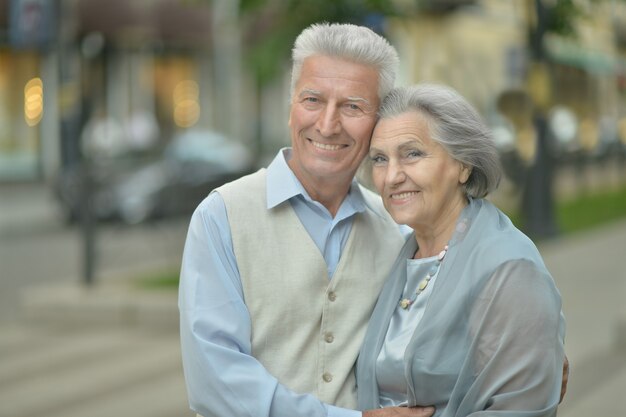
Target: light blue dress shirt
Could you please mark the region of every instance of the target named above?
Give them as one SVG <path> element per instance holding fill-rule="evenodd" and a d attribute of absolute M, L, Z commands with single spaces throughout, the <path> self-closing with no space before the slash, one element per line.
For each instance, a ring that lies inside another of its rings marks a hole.
<path fill-rule="evenodd" d="M 243 297 L 243 290 L 232 243 L 226 209 L 222 197 L 217 193 L 211 193 L 198 207 L 191 219 L 183 256 L 179 294 L 182 357 L 190 405 L 193 410 L 204 416 L 266 416 L 277 417 L 316 416 L 349 417 L 361 416 L 360 412 L 323 404 L 312 395 L 296 394 L 278 382 L 251 354 L 251 321 Z M 267 170 L 267 197 L 268 209 L 289 200 L 295 212 L 321 252 L 327 264 L 329 277 L 333 274 L 351 229 L 354 214 L 365 210 L 365 202 L 355 182 L 334 218 L 325 207 L 310 198 L 287 164 L 291 150 L 286 148 L 280 151 Z"/>

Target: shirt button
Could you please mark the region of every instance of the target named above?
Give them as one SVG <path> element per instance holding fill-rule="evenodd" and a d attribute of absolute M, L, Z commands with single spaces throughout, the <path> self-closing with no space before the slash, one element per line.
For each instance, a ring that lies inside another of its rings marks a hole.
<path fill-rule="evenodd" d="M 332 381 L 333 377 L 329 372 L 325 372 L 322 376 L 323 380 L 328 383 L 330 383 Z"/>
<path fill-rule="evenodd" d="M 336 293 L 332 291 L 328 293 L 328 299 L 332 302 L 334 302 L 336 299 Z"/>
<path fill-rule="evenodd" d="M 327 343 L 332 343 L 334 341 L 334 337 L 332 333 L 331 334 L 330 332 L 325 334 L 325 338 L 324 338 Z"/>

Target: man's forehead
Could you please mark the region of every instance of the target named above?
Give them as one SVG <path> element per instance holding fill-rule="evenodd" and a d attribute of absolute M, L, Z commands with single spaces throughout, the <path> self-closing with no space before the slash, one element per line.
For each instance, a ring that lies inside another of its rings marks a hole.
<path fill-rule="evenodd" d="M 311 88 L 303 87 L 298 93 L 299 96 L 304 96 L 308 95 L 317 96 L 323 96 L 324 92 L 323 91 Z M 348 101 L 363 102 L 369 103 L 372 101 L 366 97 L 358 95 L 349 95 L 344 98 Z"/>
<path fill-rule="evenodd" d="M 378 80 L 379 76 L 379 70 L 376 66 L 358 62 L 342 58 L 323 55 L 315 55 L 305 59 L 301 68 L 299 76 L 300 78 L 309 76 L 333 78 L 344 78 L 347 80 L 351 79 L 356 82 L 361 79 L 372 78 Z"/>

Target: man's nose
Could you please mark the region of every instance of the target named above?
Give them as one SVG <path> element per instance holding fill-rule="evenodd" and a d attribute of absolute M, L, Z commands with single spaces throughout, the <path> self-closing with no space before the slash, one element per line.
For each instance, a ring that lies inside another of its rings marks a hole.
<path fill-rule="evenodd" d="M 332 104 L 328 104 L 321 113 L 317 121 L 317 128 L 322 136 L 327 137 L 338 134 L 341 130 L 341 124 L 338 110 L 336 106 Z"/>

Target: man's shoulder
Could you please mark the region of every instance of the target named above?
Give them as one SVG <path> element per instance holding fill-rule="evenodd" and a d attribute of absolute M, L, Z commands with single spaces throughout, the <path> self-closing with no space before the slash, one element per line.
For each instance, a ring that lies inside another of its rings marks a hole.
<path fill-rule="evenodd" d="M 235 180 L 222 185 L 214 190 L 220 193 L 234 191 L 234 190 L 254 188 L 258 187 L 265 186 L 266 172 L 266 168 L 262 168 L 257 171 L 253 173 L 243 176 Z"/>
<path fill-rule="evenodd" d="M 225 184 L 212 191 L 212 194 L 218 193 L 223 201 L 225 206 L 229 212 L 234 210 L 243 211 L 249 211 L 254 207 L 266 207 L 266 169 L 262 168 L 254 173 L 241 177 L 231 182 Z"/>

